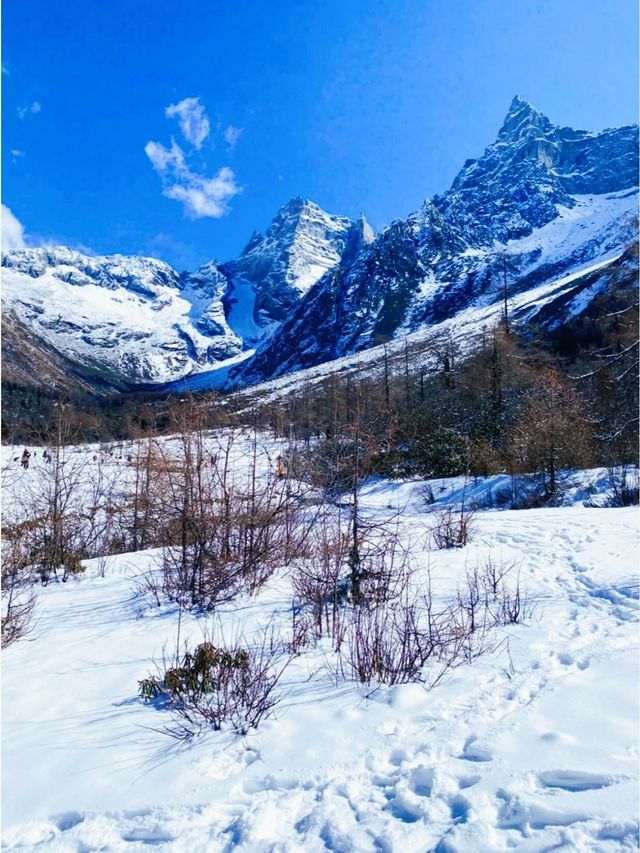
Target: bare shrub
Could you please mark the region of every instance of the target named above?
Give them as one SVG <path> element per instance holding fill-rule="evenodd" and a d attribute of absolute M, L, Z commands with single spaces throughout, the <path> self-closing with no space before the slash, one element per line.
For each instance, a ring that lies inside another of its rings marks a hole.
<path fill-rule="evenodd" d="M 351 609 L 345 641 L 339 650 L 339 666 L 341 675 L 367 685 L 373 682 L 391 685 L 424 680 L 423 668 L 432 658 L 439 659 L 443 649 L 440 627 L 437 622 L 428 620 L 421 626 L 421 609 L 416 602 L 405 602 L 391 606 L 388 601 L 372 607 L 355 607 Z"/>
<path fill-rule="evenodd" d="M 358 528 L 358 597 L 353 596 L 353 529 L 351 517 L 343 525 L 340 512 L 327 509 L 318 517 L 307 542 L 307 551 L 304 559 L 293 565 L 292 580 L 297 605 L 294 609 L 294 630 L 308 635 L 310 621 L 316 637 L 329 636 L 337 648 L 341 643 L 345 626 L 344 609 L 352 605 L 367 607 L 400 597 L 405 589 L 410 572 L 406 550 L 402 546 L 397 526 L 360 522 Z M 310 614 L 310 620 L 305 619 L 306 613 Z"/>
<path fill-rule="evenodd" d="M 307 559 L 299 561 L 292 572 L 292 583 L 296 602 L 306 607 L 310 613 L 314 632 L 317 637 L 325 635 L 335 637 L 339 621 L 339 608 L 346 599 L 347 593 L 344 576 L 349 550 L 349 533 L 340 529 L 339 523 L 332 524 L 325 513 L 314 529 L 309 540 L 309 550 Z M 299 606 L 294 607 L 294 636 L 304 636 L 308 642 L 309 627 Z"/>
<path fill-rule="evenodd" d="M 516 564 L 512 562 L 498 563 L 489 555 L 482 567 L 480 575 L 482 585 L 484 590 L 486 605 L 495 625 L 504 626 L 526 622 L 533 614 L 533 605 L 521 581 L 519 572 L 516 572 L 515 581 L 508 582 L 516 569 Z"/>
<path fill-rule="evenodd" d="M 496 627 L 524 622 L 531 613 L 531 607 L 518 579 L 512 588 L 505 582 L 514 565 L 497 563 L 489 559 L 485 564 L 468 571 L 453 600 L 439 610 L 435 607 L 429 582 L 425 593 L 412 592 L 408 577 L 402 582 L 400 597 L 367 606 L 353 606 L 343 611 L 344 624 L 343 642 L 337 649 L 337 668 L 339 676 L 365 684 L 393 684 L 419 682 L 430 688 L 436 685 L 448 671 L 496 649 L 501 643 Z"/>
<path fill-rule="evenodd" d="M 2 600 L 1 631 L 1 643 L 4 647 L 29 633 L 36 598 L 32 592 L 33 576 L 29 566 L 30 553 L 18 527 L 4 528 L 1 555 L 1 578 Z"/>
<path fill-rule="evenodd" d="M 84 570 L 82 562 L 85 558 L 96 557 L 109 553 L 112 544 L 114 493 L 116 485 L 116 475 L 106 467 L 102 459 L 92 456 L 85 450 L 56 445 L 47 449 L 48 457 L 34 464 L 22 480 L 13 484 L 11 512 L 14 523 L 20 525 L 29 557 L 43 584 L 54 578 L 64 581 Z"/>
<path fill-rule="evenodd" d="M 507 579 L 512 575 L 515 569 L 515 562 L 498 562 L 490 555 L 484 562 L 467 571 L 464 583 L 457 591 L 455 603 L 451 611 L 453 620 L 458 624 L 458 630 L 482 648 L 481 638 L 485 638 L 491 628 L 523 623 L 533 614 L 533 607 L 517 573 L 514 583 L 508 583 Z"/>
<path fill-rule="evenodd" d="M 475 511 L 462 507 L 458 509 L 449 506 L 430 515 L 433 520 L 429 528 L 430 534 L 437 549 L 444 549 L 462 547 L 466 545 L 472 537 L 475 518 Z"/>
<path fill-rule="evenodd" d="M 299 506 L 299 496 L 294 483 L 268 469 L 269 457 L 267 449 L 260 444 L 258 433 L 229 429 L 223 434 L 210 435 L 202 427 L 205 418 L 201 407 L 193 403 L 182 412 L 176 424 L 178 431 L 172 447 L 165 446 L 161 488 L 164 502 L 161 515 L 164 540 L 162 556 L 162 593 L 186 607 L 209 610 L 243 590 L 253 594 L 262 587 L 279 567 L 288 565 L 304 552 L 310 526 Z"/>
<path fill-rule="evenodd" d="M 136 442 L 128 468 L 132 475 L 127 489 L 124 494 L 124 505 L 119 507 L 120 534 L 123 541 L 122 550 L 138 551 L 164 544 L 166 540 L 166 532 L 163 522 L 164 490 L 167 476 L 167 461 L 156 438 L 147 438 Z"/>
<path fill-rule="evenodd" d="M 218 647 L 208 641 L 201 643 L 192 651 L 188 650 L 170 666 L 164 662 L 159 675 L 148 677 L 139 682 L 139 694 L 146 702 L 161 701 L 173 712 L 179 725 L 166 727 L 165 732 L 175 737 L 186 738 L 193 736 L 204 727 L 219 730 L 228 724 L 237 734 L 246 734 L 251 728 L 257 728 L 262 720 L 270 715 L 283 697 L 278 688 L 284 672 L 291 660 L 291 655 L 285 652 L 283 644 L 266 631 L 261 644 L 252 649 L 238 644 Z"/>

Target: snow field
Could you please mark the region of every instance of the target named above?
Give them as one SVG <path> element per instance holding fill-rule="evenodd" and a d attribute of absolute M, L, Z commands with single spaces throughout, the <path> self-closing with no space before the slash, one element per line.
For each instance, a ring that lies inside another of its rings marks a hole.
<path fill-rule="evenodd" d="M 638 641 L 637 510 L 567 506 L 551 509 L 479 512 L 475 537 L 465 548 L 453 551 L 425 551 L 428 510 L 421 496 L 425 483 L 369 482 L 362 491 L 363 506 L 378 518 L 401 511 L 401 538 L 412 550 L 418 582 L 429 570 L 437 599 L 448 599 L 468 569 L 490 557 L 514 564 L 536 610 L 527 625 L 498 630 L 502 642 L 495 652 L 457 669 L 430 691 L 417 684 L 372 689 L 334 680 L 330 645 L 322 641 L 296 658 L 283 679 L 285 697 L 275 716 L 245 738 L 213 731 L 183 745 L 158 732 L 171 718 L 137 698 L 137 684 L 176 642 L 177 610 L 173 605 L 153 606 L 139 594 L 140 575 L 157 566 L 157 550 L 87 561 L 82 577 L 40 589 L 33 634 L 4 651 L 3 677 L 3 845 L 8 850 L 66 851 L 166 849 L 172 851 L 370 851 L 464 853 L 473 851 L 614 850 L 637 849 L 638 690 Z M 182 613 L 180 638 L 200 642 L 206 634 L 255 637 L 270 622 L 285 634 L 290 630 L 292 590 L 287 570 L 282 570 L 253 598 L 242 596 L 221 608 L 215 618 Z M 579 475 L 569 499 L 580 500 L 603 489 L 602 471 Z M 465 483 L 458 478 L 430 483 L 437 500 L 455 501 Z M 476 484 L 477 493 L 501 485 L 493 478 Z M 235 460 L 241 470 L 241 443 Z"/>

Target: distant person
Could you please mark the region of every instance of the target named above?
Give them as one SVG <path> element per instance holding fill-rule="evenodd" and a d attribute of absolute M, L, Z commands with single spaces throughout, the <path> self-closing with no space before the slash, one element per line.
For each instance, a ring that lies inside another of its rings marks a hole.
<path fill-rule="evenodd" d="M 283 479 L 286 475 L 286 462 L 283 456 L 279 455 L 276 460 L 276 472 L 278 479 Z"/>
<path fill-rule="evenodd" d="M 31 455 L 27 448 L 25 448 L 22 455 L 21 460 L 21 464 L 24 470 L 29 469 L 29 462 Z"/>

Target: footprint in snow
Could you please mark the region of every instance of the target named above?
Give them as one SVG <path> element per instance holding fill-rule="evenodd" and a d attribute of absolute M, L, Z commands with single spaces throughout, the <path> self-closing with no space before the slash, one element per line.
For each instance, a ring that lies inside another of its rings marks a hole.
<path fill-rule="evenodd" d="M 454 822 L 459 824 L 467 822 L 471 805 L 468 799 L 461 795 L 456 795 L 448 801 L 448 803 L 451 813 L 451 817 Z"/>
<path fill-rule="evenodd" d="M 577 792 L 600 789 L 622 781 L 622 777 L 616 777 L 608 775 L 580 771 L 560 770 L 542 772 L 538 774 L 538 780 L 543 787 L 551 789 L 559 789 L 571 792 Z"/>
<path fill-rule="evenodd" d="M 590 664 L 588 659 L 577 660 L 571 655 L 567 653 L 560 653 L 550 652 L 550 657 L 556 659 L 563 667 L 567 668 L 575 666 L 578 669 L 583 671 L 589 668 Z"/>
<path fill-rule="evenodd" d="M 465 743 L 463 751 L 459 758 L 465 760 L 475 762 L 488 762 L 493 760 L 493 753 L 488 747 L 480 743 L 475 736 L 471 736 Z"/>
<path fill-rule="evenodd" d="M 84 821 L 84 817 L 80 812 L 74 811 L 70 811 L 54 816 L 52 819 L 58 829 L 62 832 L 70 830 Z"/>
<path fill-rule="evenodd" d="M 459 777 L 457 781 L 460 791 L 474 786 L 482 779 L 479 775 L 471 775 L 469 776 L 465 776 Z"/>
<path fill-rule="evenodd" d="M 412 770 L 409 779 L 409 788 L 417 795 L 423 797 L 431 797 L 435 779 L 435 772 L 434 768 L 421 765 Z"/>

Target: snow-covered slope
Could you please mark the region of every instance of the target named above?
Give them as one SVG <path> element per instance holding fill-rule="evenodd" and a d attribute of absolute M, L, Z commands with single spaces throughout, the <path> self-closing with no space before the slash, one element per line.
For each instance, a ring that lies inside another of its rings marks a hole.
<path fill-rule="evenodd" d="M 237 382 L 251 383 L 362 350 L 377 343 L 447 319 L 470 306 L 501 300 L 506 276 L 509 297 L 558 278 L 574 270 L 622 252 L 637 238 L 637 159 L 638 127 L 634 126 L 594 133 L 555 126 L 521 98 L 515 98 L 496 140 L 477 161 L 467 161 L 449 191 L 426 202 L 420 210 L 406 219 L 394 222 L 351 261 L 326 274 L 295 309 L 289 319 L 257 350 L 255 357 L 234 373 Z"/>
<path fill-rule="evenodd" d="M 637 849 L 638 829 L 638 647 L 637 510 L 587 508 L 580 503 L 606 490 L 607 471 L 575 472 L 571 503 L 558 509 L 478 512 L 476 537 L 464 549 L 425 552 L 420 532 L 430 522 L 421 482 L 372 481 L 363 488 L 360 505 L 375 520 L 399 518 L 399 532 L 422 582 L 429 577 L 437 602 L 447 601 L 467 572 L 488 558 L 514 564 L 535 611 L 525 624 L 504 630 L 491 653 L 452 671 L 430 692 L 418 683 L 367 689 L 331 677 L 332 645 L 307 646 L 287 670 L 279 713 L 243 739 L 212 730 L 188 743 L 176 742 L 157 731 L 169 722 L 167 711 L 137 699 L 138 683 L 173 644 L 180 623 L 180 642 L 201 642 L 205 632 L 258 639 L 267 623 L 284 632 L 291 630 L 291 577 L 282 569 L 256 596 L 239 598 L 221 607 L 215 618 L 150 605 L 139 592 L 145 572 L 157 571 L 158 552 L 139 552 L 88 562 L 85 576 L 39 589 L 34 632 L 3 652 L 3 849 L 27 851 L 159 850 L 184 853 L 357 851 L 476 853 L 561 850 L 606 853 Z M 438 502 L 455 502 L 463 485 L 460 478 L 430 483 Z M 40 455 L 26 473 L 16 463 L 14 488 L 38 483 Z M 509 487 L 499 475 L 476 483 L 477 493 Z"/>
<path fill-rule="evenodd" d="M 270 330 L 274 329 L 306 291 L 327 270 L 372 237 L 364 220 L 357 224 L 344 217 L 331 216 L 312 203 L 293 198 L 277 215 L 264 237 L 254 237 L 240 259 L 224 264 L 208 263 L 195 272 L 179 274 L 162 261 L 137 256 L 90 257 L 63 247 L 15 250 L 3 255 L 3 309 L 49 346 L 87 370 L 97 371 L 117 382 L 132 384 L 161 384 L 232 359 Z"/>
<path fill-rule="evenodd" d="M 298 369 L 275 371 L 276 377 L 253 384 L 249 393 L 265 401 L 276 401 L 323 382 L 330 375 L 369 377 L 382 376 L 387 363 L 395 373 L 403 373 L 408 359 L 410 370 L 417 373 L 424 368 L 437 370 L 440 364 L 438 353 L 443 339 L 454 343 L 459 357 L 463 358 L 481 344 L 484 332 L 501 321 L 502 301 L 493 299 L 480 300 L 450 317 L 379 345 Z M 509 312 L 513 321 L 524 325 L 535 324 L 552 333 L 565 323 L 581 316 L 598 316 L 596 296 L 609 296 L 612 289 L 636 288 L 639 272 L 637 243 L 622 252 L 617 251 L 586 265 L 579 265 L 566 274 L 537 285 L 509 297 Z M 202 390 L 208 388 L 238 388 L 237 365 L 250 362 L 251 355 L 248 351 L 236 360 L 186 378 L 171 385 L 174 390 Z M 310 335 L 302 341 L 313 345 Z"/>
<path fill-rule="evenodd" d="M 195 368 L 238 353 L 242 343 L 226 325 L 221 299 L 226 279 L 212 265 L 182 280 L 171 267 L 155 259 L 123 256 L 91 257 L 61 247 L 53 249 L 24 249 L 3 254 L 3 310 L 9 310 L 36 335 L 63 354 L 88 367 L 111 374 L 131 384 L 163 382 L 188 374 Z"/>

